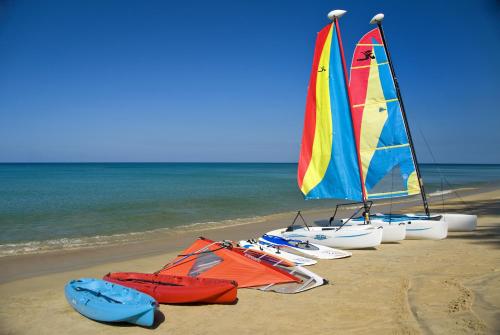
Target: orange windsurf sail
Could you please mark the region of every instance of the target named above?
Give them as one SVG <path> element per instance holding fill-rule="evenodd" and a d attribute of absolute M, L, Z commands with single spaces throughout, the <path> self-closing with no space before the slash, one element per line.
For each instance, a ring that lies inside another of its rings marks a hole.
<path fill-rule="evenodd" d="M 271 265 L 254 257 L 250 258 L 234 250 L 232 245 L 221 242 L 215 242 L 204 238 L 200 238 L 175 259 L 158 272 L 160 274 L 184 276 L 233 280 L 237 282 L 239 287 L 255 287 L 273 285 L 287 283 L 300 283 L 301 279 L 288 273 L 280 268 Z"/>

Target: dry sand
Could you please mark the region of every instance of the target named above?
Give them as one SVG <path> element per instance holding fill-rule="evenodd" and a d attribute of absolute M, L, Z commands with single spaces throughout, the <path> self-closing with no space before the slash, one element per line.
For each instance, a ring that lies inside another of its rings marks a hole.
<path fill-rule="evenodd" d="M 108 272 L 117 271 L 151 272 L 158 269 L 192 241 L 199 231 L 190 231 L 150 240 L 145 249 L 142 244 L 36 255 L 4 257 L 0 260 L 0 294 L 2 301 L 0 308 L 0 334 L 146 334 L 151 333 L 174 334 L 277 334 L 304 332 L 322 334 L 500 334 L 500 190 L 466 196 L 466 212 L 479 214 L 479 229 L 470 233 L 450 233 L 445 241 L 426 241 L 406 240 L 400 243 L 382 245 L 375 250 L 355 250 L 352 258 L 332 261 L 321 261 L 310 269 L 330 280 L 330 284 L 297 295 L 283 295 L 248 289 L 238 290 L 239 301 L 236 305 L 161 306 L 154 327 L 150 329 L 129 325 L 113 325 L 98 323 L 85 318 L 73 310 L 65 300 L 63 288 L 68 280 L 80 277 L 101 277 Z M 271 216 L 268 220 L 251 225 L 207 230 L 202 235 L 215 239 L 235 239 L 251 236 L 284 225 L 290 218 L 290 213 Z M 319 211 L 306 214 L 313 218 L 327 217 L 329 213 Z M 456 209 L 460 203 L 451 206 Z"/>

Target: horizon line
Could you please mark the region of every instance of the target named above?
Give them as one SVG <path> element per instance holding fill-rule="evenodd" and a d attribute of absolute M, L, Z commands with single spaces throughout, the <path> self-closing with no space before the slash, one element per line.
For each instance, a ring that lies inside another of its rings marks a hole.
<path fill-rule="evenodd" d="M 0 164 L 298 164 L 298 162 L 280 162 L 258 161 L 18 161 L 6 162 L 0 161 Z M 419 165 L 445 164 L 462 165 L 500 165 L 500 163 L 491 163 L 471 162 L 467 163 L 461 162 L 420 162 Z"/>

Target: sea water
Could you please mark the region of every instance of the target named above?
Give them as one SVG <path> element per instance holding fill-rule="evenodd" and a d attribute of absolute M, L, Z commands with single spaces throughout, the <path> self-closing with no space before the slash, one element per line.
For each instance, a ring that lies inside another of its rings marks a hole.
<path fill-rule="evenodd" d="M 296 182 L 297 164 L 182 163 L 78 163 L 74 164 L 0 164 L 0 256 L 33 251 L 107 243 L 106 237 L 122 238 L 143 232 L 223 221 L 250 222 L 261 216 L 282 212 L 315 208 L 333 208 L 337 202 L 330 200 L 304 201 Z M 424 165 L 421 168 L 428 193 L 434 192 L 442 187 L 446 189 L 477 186 L 482 184 L 500 181 L 500 165 Z M 440 175 L 447 176 L 445 182 Z"/>

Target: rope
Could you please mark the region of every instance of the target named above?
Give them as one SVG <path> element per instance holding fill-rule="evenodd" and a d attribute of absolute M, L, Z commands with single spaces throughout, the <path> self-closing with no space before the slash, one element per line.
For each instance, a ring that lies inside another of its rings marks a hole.
<path fill-rule="evenodd" d="M 177 265 L 182 261 L 192 256 L 208 253 L 217 251 L 225 248 L 229 248 L 231 246 L 230 242 L 226 241 L 221 241 L 223 242 L 214 242 L 200 249 L 188 254 L 181 254 L 177 256 L 182 257 L 182 258 L 176 261 L 169 263 L 165 265 L 159 270 L 155 272 L 154 273 L 154 274 L 158 274 L 162 271 L 173 267 Z M 220 247 L 214 250 L 209 250 L 210 247 L 216 244 L 220 244 Z"/>
<path fill-rule="evenodd" d="M 418 129 L 430 154 L 434 164 L 435 164 L 441 178 L 441 187 L 442 207 L 444 212 L 444 205 L 443 180 L 447 185 L 450 189 L 453 194 L 460 200 L 463 205 L 468 206 L 468 203 L 465 201 L 463 199 L 459 194 L 453 187 L 446 177 L 442 172 L 442 171 L 437 162 L 429 144 L 423 132 L 419 126 Z"/>
<path fill-rule="evenodd" d="M 390 203 L 389 218 L 389 224 L 393 223 L 392 222 L 392 214 L 393 202 L 393 198 L 391 195 L 390 199 Z M 394 190 L 394 171 L 392 171 L 391 174 L 391 194 Z M 393 162 L 394 164 L 394 159 Z"/>

